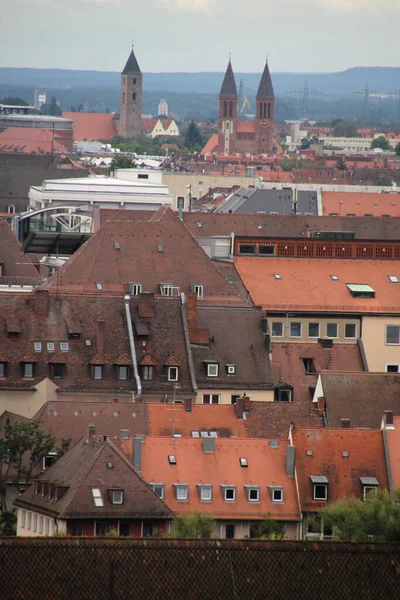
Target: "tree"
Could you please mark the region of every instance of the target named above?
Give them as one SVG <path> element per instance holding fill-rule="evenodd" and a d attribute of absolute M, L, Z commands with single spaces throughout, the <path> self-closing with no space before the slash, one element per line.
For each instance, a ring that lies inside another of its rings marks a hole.
<path fill-rule="evenodd" d="M 55 96 L 53 96 L 50 104 L 45 104 L 43 105 L 41 110 L 42 114 L 46 115 L 55 116 L 61 116 L 62 112 L 62 109 L 59 102 L 57 100 Z"/>
<path fill-rule="evenodd" d="M 284 526 L 281 522 L 272 520 L 269 514 L 262 522 L 254 524 L 250 526 L 250 538 L 265 539 L 270 539 L 281 540 L 285 539 Z"/>
<path fill-rule="evenodd" d="M 133 168 L 135 166 L 131 157 L 123 155 L 119 155 L 118 154 L 113 158 L 110 169 L 113 173 L 116 170 L 114 169 Z"/>
<path fill-rule="evenodd" d="M 6 105 L 23 106 L 29 106 L 29 103 L 19 97 L 5 97 L 1 102 L 1 103 Z"/>
<path fill-rule="evenodd" d="M 393 503 L 387 490 L 377 490 L 377 493 L 371 493 L 366 502 L 355 498 L 344 498 L 326 507 L 321 513 L 325 525 L 333 527 L 334 537 L 342 541 L 366 542 L 371 541 L 389 541 L 400 542 L 400 490 L 395 495 L 397 500 Z"/>
<path fill-rule="evenodd" d="M 184 143 L 186 147 L 190 150 L 194 150 L 197 148 L 203 148 L 203 142 L 202 135 L 198 127 L 193 120 L 191 120 L 187 129 L 185 133 Z"/>
<path fill-rule="evenodd" d="M 356 127 L 353 123 L 349 123 L 341 119 L 335 119 L 331 122 L 331 126 L 333 129 L 333 137 L 358 137 Z"/>
<path fill-rule="evenodd" d="M 371 149 L 379 148 L 383 150 L 387 150 L 391 147 L 390 146 L 389 142 L 386 137 L 383 135 L 373 139 L 371 143 Z"/>
<path fill-rule="evenodd" d="M 303 150 L 306 150 L 310 148 L 311 142 L 311 141 L 309 138 L 305 137 L 306 138 L 302 138 L 301 143 L 301 147 L 299 147 Z"/>
<path fill-rule="evenodd" d="M 400 143 L 398 143 L 395 148 L 395 152 L 397 156 L 400 156 Z"/>
<path fill-rule="evenodd" d="M 179 516 L 174 519 L 172 528 L 171 537 L 178 538 L 211 538 L 215 525 L 213 517 L 211 516 L 199 513 L 185 515 Z"/>

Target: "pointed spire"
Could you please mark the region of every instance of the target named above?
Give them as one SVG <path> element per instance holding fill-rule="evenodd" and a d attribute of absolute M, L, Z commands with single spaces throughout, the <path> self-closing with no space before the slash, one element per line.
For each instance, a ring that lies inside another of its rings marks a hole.
<path fill-rule="evenodd" d="M 220 93 L 220 97 L 227 98 L 238 98 L 235 80 L 233 72 L 230 57 L 229 62 L 226 71 L 222 85 Z"/>
<path fill-rule="evenodd" d="M 265 66 L 260 82 L 256 98 L 259 99 L 270 99 L 274 97 L 273 87 L 268 65 L 268 58 L 267 58 Z"/>
<path fill-rule="evenodd" d="M 128 59 L 124 68 L 122 72 L 122 74 L 139 73 L 141 73 L 137 60 L 134 53 L 133 46 L 132 44 L 132 49 Z"/>

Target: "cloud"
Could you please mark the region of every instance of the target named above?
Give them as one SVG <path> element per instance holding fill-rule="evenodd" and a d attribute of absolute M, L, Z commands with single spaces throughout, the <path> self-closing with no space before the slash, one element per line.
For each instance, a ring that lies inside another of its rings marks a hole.
<path fill-rule="evenodd" d="M 400 11 L 400 4 L 399 0 L 308 0 L 308 2 L 330 9 L 337 12 L 355 12 L 364 11 L 368 13 L 380 13 L 383 11 Z"/>
<path fill-rule="evenodd" d="M 160 4 L 168 5 L 173 7 L 179 10 L 190 12 L 209 12 L 211 8 L 215 3 L 210 0 L 158 0 Z"/>

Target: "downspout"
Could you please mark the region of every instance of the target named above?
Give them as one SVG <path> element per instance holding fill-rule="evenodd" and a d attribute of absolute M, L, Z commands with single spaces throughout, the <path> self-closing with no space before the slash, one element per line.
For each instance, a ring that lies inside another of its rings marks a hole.
<path fill-rule="evenodd" d="M 192 387 L 194 397 L 197 397 L 198 389 L 196 381 L 193 360 L 190 343 L 190 339 L 188 327 L 187 322 L 187 313 L 185 295 L 184 293 L 181 293 L 181 312 L 184 334 L 186 349 L 187 350 L 188 362 L 190 376 Z"/>
<path fill-rule="evenodd" d="M 130 308 L 130 296 L 128 295 L 124 297 L 125 304 L 125 308 L 128 330 L 129 341 L 130 343 L 131 356 L 136 384 L 137 390 L 137 396 L 141 399 L 142 393 L 142 386 L 140 378 L 138 371 L 136 353 L 132 324 Z"/>

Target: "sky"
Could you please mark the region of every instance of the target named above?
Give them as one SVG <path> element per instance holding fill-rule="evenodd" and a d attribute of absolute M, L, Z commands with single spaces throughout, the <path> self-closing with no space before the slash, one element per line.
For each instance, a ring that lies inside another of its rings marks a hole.
<path fill-rule="evenodd" d="M 121 72 L 133 43 L 142 72 L 224 71 L 230 52 L 235 72 L 261 72 L 267 54 L 271 72 L 333 72 L 356 66 L 400 66 L 399 34 L 400 28 L 400 0 L 11 0 L 1 0 L 0 66 L 115 71 Z"/>

